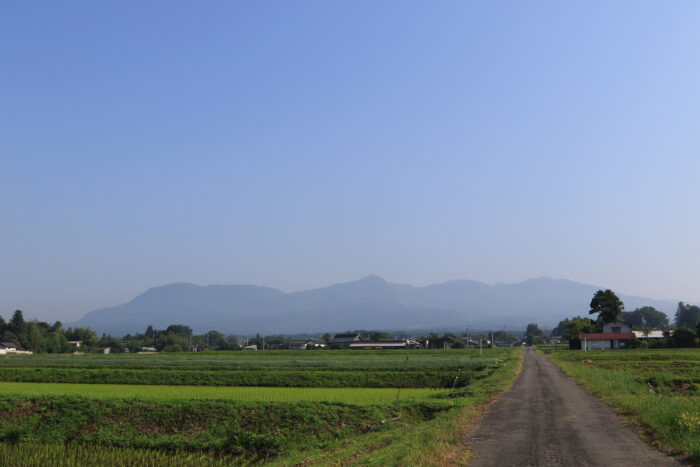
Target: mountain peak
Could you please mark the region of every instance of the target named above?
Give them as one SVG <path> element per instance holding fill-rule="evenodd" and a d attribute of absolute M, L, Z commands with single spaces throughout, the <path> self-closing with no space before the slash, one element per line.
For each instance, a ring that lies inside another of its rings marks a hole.
<path fill-rule="evenodd" d="M 375 283 L 386 283 L 388 282 L 379 276 L 374 274 L 371 274 L 359 280 L 358 282 Z"/>

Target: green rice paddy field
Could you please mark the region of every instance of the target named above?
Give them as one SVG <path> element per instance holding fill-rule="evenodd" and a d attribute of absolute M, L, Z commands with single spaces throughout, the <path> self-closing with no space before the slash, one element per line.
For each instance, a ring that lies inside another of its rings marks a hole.
<path fill-rule="evenodd" d="M 485 349 L 482 357 L 477 350 L 423 351 L 339 351 L 213 352 L 198 354 L 115 355 L 45 355 L 0 357 L 0 465 L 205 465 L 250 464 L 290 465 L 302 462 L 325 466 L 353 462 L 366 465 L 409 464 L 441 465 L 448 457 L 453 464 L 466 462 L 466 453 L 456 449 L 455 438 L 460 426 L 478 414 L 484 403 L 509 386 L 519 367 L 520 353 L 518 349 Z"/>
<path fill-rule="evenodd" d="M 658 349 L 648 350 L 636 349 L 593 351 L 585 353 L 579 350 L 559 350 L 543 349 L 545 353 L 583 388 L 613 406 L 636 426 L 641 435 L 671 454 L 677 455 L 694 465 L 700 465 L 700 349 Z"/>

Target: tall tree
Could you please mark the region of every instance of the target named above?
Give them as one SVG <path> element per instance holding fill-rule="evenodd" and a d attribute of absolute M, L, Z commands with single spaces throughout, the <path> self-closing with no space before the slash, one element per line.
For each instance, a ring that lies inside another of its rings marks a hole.
<path fill-rule="evenodd" d="M 618 321 L 622 312 L 624 309 L 624 304 L 611 289 L 604 290 L 598 290 L 591 301 L 589 314 L 598 314 L 597 320 L 598 324 L 603 324 Z"/>
<path fill-rule="evenodd" d="M 693 306 L 679 302 L 675 317 L 674 323 L 676 327 L 684 327 L 695 328 L 700 322 L 700 307 L 696 306 Z"/>
<path fill-rule="evenodd" d="M 590 333 L 594 331 L 595 325 L 593 321 L 588 318 L 582 317 L 574 317 L 565 324 L 566 330 L 565 336 L 569 343 L 570 349 L 575 349 L 580 348 L 579 334 L 584 333 Z"/>
<path fill-rule="evenodd" d="M 36 318 L 29 323 L 28 338 L 28 344 L 29 350 L 33 353 L 39 352 L 42 340 L 42 337 L 39 325 Z"/>
<path fill-rule="evenodd" d="M 20 310 L 16 310 L 13 315 L 12 319 L 10 321 L 8 327 L 10 331 L 17 335 L 23 332 L 25 327 L 25 322 L 23 316 L 23 312 Z"/>
<path fill-rule="evenodd" d="M 621 312 L 621 319 L 626 322 L 635 327 L 666 328 L 669 324 L 668 316 L 665 313 L 661 312 L 650 306 L 643 306 L 645 307 L 638 308 L 631 312 Z"/>

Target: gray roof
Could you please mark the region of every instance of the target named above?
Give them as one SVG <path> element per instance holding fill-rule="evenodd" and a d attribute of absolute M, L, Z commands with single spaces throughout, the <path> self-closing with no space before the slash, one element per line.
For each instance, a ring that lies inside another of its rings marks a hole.
<path fill-rule="evenodd" d="M 362 339 L 359 333 L 337 333 L 332 339 L 331 343 L 348 343 L 357 341 Z"/>

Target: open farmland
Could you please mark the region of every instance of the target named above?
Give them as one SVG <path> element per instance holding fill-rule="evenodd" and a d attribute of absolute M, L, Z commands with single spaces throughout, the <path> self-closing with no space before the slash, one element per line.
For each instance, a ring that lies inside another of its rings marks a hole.
<path fill-rule="evenodd" d="M 696 465 L 700 465 L 700 349 L 671 349 L 637 350 L 625 349 L 586 352 L 570 350 L 545 350 L 546 354 L 584 389 L 616 408 L 641 428 L 640 432 L 664 450 L 683 457 Z"/>
<path fill-rule="evenodd" d="M 306 387 L 346 387 L 395 388 L 401 385 L 411 388 L 444 388 L 451 385 L 458 369 L 466 365 L 471 355 L 457 352 L 426 351 L 408 353 L 396 352 L 386 353 L 347 351 L 320 352 L 316 351 L 268 351 L 259 353 L 239 352 L 189 354 L 119 355 L 48 355 L 0 357 L 0 381 L 16 382 L 138 384 L 147 385 Z M 473 360 L 480 378 L 489 372 L 491 367 L 481 367 L 482 361 Z M 406 355 L 410 355 L 410 361 L 403 379 L 404 364 Z"/>
<path fill-rule="evenodd" d="M 440 455 L 454 455 L 457 421 L 464 421 L 478 413 L 478 407 L 509 384 L 518 369 L 519 351 L 514 349 L 485 349 L 482 358 L 477 350 L 427 351 L 377 351 L 221 352 L 200 354 L 16 356 L 0 359 L 0 463 L 11 466 L 21 456 L 24 465 L 43 465 L 59 459 L 80 465 L 101 452 L 103 465 L 130 463 L 146 459 L 152 450 L 163 463 L 187 465 L 216 465 L 220 462 L 290 464 L 312 458 L 315 464 L 333 464 L 351 459 L 377 465 L 424 458 L 422 463 L 439 463 Z"/>

